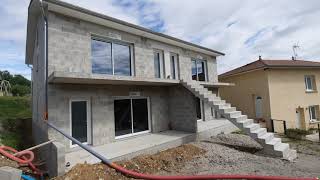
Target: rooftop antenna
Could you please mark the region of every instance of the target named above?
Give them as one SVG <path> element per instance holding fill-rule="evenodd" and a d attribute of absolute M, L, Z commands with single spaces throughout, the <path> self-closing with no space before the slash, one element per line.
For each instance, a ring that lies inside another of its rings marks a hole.
<path fill-rule="evenodd" d="M 297 60 L 298 55 L 297 50 L 300 49 L 299 42 L 297 43 L 292 46 L 293 52 L 292 60 Z"/>

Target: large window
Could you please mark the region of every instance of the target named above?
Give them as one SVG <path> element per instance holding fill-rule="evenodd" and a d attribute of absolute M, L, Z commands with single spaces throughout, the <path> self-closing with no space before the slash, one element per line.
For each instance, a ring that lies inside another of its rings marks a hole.
<path fill-rule="evenodd" d="M 311 92 L 316 90 L 315 77 L 312 75 L 308 75 L 306 76 L 305 77 L 305 83 L 306 91 L 310 91 L 308 92 L 312 91 Z"/>
<path fill-rule="evenodd" d="M 119 75 L 128 76 L 132 75 L 132 62 L 131 51 L 132 49 L 129 44 L 125 44 L 117 42 L 108 41 L 104 41 L 96 39 L 92 39 L 91 47 L 92 69 L 92 73 L 100 74 Z"/>
<path fill-rule="evenodd" d="M 164 58 L 163 51 L 159 50 L 154 50 L 154 69 L 155 77 L 158 78 L 165 78 L 164 62 Z"/>
<path fill-rule="evenodd" d="M 310 121 L 317 121 L 317 106 L 309 106 L 309 113 Z"/>
<path fill-rule="evenodd" d="M 205 60 L 192 60 L 192 80 L 201 81 L 207 81 L 207 64 Z"/>

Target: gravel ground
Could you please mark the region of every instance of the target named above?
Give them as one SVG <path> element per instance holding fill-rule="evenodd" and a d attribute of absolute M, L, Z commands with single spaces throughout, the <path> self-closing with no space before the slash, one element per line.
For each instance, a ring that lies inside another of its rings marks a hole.
<path fill-rule="evenodd" d="M 280 159 L 263 156 L 260 152 L 252 153 L 245 152 L 247 148 L 252 149 L 256 148 L 256 151 L 262 147 L 247 136 L 235 134 L 229 134 L 227 135 L 219 135 L 207 141 L 190 143 L 207 151 L 206 155 L 197 157 L 190 161 L 186 162 L 185 166 L 178 172 L 174 172 L 171 174 L 212 174 L 216 173 L 221 174 L 248 174 L 271 175 L 276 175 L 300 177 L 307 177 L 309 176 L 313 177 L 320 176 L 320 156 L 318 155 L 307 153 L 309 154 L 299 153 L 295 162 L 290 162 Z M 246 147 L 240 150 L 239 151 L 239 146 Z M 168 172 L 160 172 L 160 174 L 168 174 Z M 234 144 L 234 148 L 230 147 Z M 317 148 L 320 148 L 319 143 Z"/>

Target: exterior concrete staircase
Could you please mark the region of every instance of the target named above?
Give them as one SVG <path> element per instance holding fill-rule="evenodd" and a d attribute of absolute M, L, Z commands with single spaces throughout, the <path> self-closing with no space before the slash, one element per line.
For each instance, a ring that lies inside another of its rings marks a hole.
<path fill-rule="evenodd" d="M 231 107 L 231 104 L 227 103 L 219 97 L 214 94 L 196 81 L 191 81 L 181 80 L 181 84 L 195 95 L 213 107 L 224 117 L 230 121 L 236 126 L 243 131 L 252 138 L 262 145 L 265 153 L 269 155 L 282 158 L 290 161 L 294 160 L 297 156 L 296 150 L 291 150 L 288 143 L 282 143 L 280 138 L 276 138 L 273 133 L 269 133 L 266 128 L 261 128 L 260 125 L 253 122 L 253 119 L 248 119 L 247 115 L 242 115 L 242 111 L 237 111 L 235 107 Z"/>

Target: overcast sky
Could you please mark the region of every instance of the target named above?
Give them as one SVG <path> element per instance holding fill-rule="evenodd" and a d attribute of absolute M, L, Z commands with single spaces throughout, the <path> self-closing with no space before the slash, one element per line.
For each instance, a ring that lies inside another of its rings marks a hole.
<path fill-rule="evenodd" d="M 147 1 L 141 0 L 64 0 L 67 2 L 123 20 L 152 29 L 152 30 L 160 32 L 217 50 L 225 53 L 227 55 L 218 58 L 218 72 L 221 73 L 256 60 L 260 54 L 264 59 L 289 59 L 293 55 L 292 46 L 297 43 L 301 46 L 298 50 L 299 59 L 311 60 L 315 61 L 320 60 L 320 0 L 310 0 L 306 1 L 300 0 L 233 0 L 215 0 L 151 0 Z M 30 71 L 24 63 L 25 57 L 25 44 L 28 0 L 1 0 L 0 7 L 0 70 L 8 70 L 13 73 L 18 73 L 30 78 Z"/>

